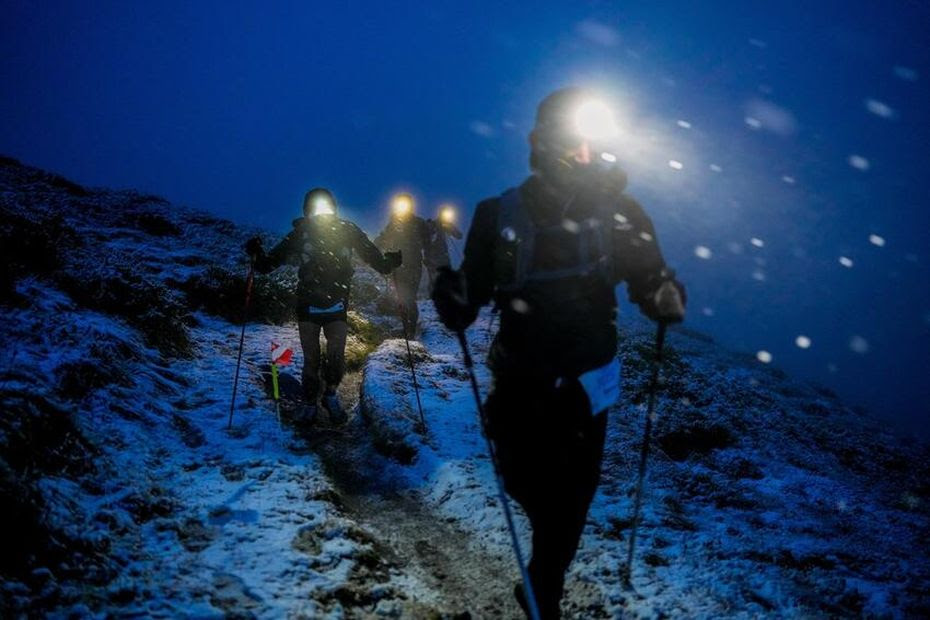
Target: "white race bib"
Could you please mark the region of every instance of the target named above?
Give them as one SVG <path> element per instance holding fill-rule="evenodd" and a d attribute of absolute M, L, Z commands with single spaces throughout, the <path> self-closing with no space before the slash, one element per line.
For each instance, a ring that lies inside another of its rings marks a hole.
<path fill-rule="evenodd" d="M 619 359 L 615 356 L 612 361 L 605 365 L 582 374 L 578 378 L 589 399 L 592 414 L 596 414 L 614 405 L 620 397 L 620 380 L 621 368 Z"/>

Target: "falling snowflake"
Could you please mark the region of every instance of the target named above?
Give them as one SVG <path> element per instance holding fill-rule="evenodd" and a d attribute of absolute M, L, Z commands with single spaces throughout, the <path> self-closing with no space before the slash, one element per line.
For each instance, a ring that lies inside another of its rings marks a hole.
<path fill-rule="evenodd" d="M 796 183 L 796 179 L 793 176 L 785 175 L 783 176 L 782 177 L 782 181 L 786 183 L 786 184 L 793 185 Z"/>
<path fill-rule="evenodd" d="M 710 259 L 712 256 L 712 252 L 709 248 L 705 246 L 699 245 L 694 248 L 694 254 L 699 258 L 706 260 Z"/>
<path fill-rule="evenodd" d="M 762 248 L 764 245 L 764 241 L 759 238 L 755 237 L 751 238 L 750 243 L 754 246 L 758 248 Z"/>
<path fill-rule="evenodd" d="M 915 82 L 918 80 L 919 76 L 918 72 L 911 68 L 903 66 L 895 66 L 894 71 L 895 75 L 899 78 L 906 81 Z"/>
<path fill-rule="evenodd" d="M 802 349 L 806 349 L 810 348 L 811 344 L 811 339 L 804 335 L 798 335 L 795 340 L 796 346 Z"/>
<path fill-rule="evenodd" d="M 848 161 L 849 165 L 861 171 L 865 171 L 869 169 L 871 165 L 868 159 L 859 155 L 853 154 L 848 157 Z"/>
<path fill-rule="evenodd" d="M 524 300 L 520 298 L 516 297 L 511 300 L 511 306 L 513 310 L 519 314 L 525 314 L 529 312 L 529 304 Z"/>
<path fill-rule="evenodd" d="M 870 346 L 867 340 L 861 336 L 855 335 L 850 339 L 849 343 L 849 347 L 853 352 L 861 354 L 866 354 L 869 350 Z"/>
<path fill-rule="evenodd" d="M 712 308 L 708 307 L 704 307 L 702 310 L 702 314 L 705 316 L 710 317 L 714 316 L 714 311 Z"/>
<path fill-rule="evenodd" d="M 683 169 L 683 165 L 680 161 L 674 160 L 669 160 L 668 162 L 668 166 L 676 170 L 679 170 Z"/>
<path fill-rule="evenodd" d="M 720 173 L 723 169 L 722 167 L 716 164 L 710 164 L 709 169 L 714 172 Z"/>
<path fill-rule="evenodd" d="M 841 265 L 847 268 L 849 268 L 853 267 L 853 260 L 845 256 L 840 256 L 838 260 Z"/>
<path fill-rule="evenodd" d="M 878 247 L 884 247 L 886 242 L 884 238 L 876 234 L 871 234 L 869 237 L 869 242 Z"/>
<path fill-rule="evenodd" d="M 476 120 L 470 123 L 469 128 L 473 133 L 482 137 L 489 138 L 493 136 L 495 132 L 493 127 L 484 121 Z"/>
<path fill-rule="evenodd" d="M 766 279 L 766 275 L 764 271 L 758 269 L 753 271 L 752 276 L 753 279 L 759 282 L 764 282 Z"/>
<path fill-rule="evenodd" d="M 678 120 L 677 123 L 678 126 L 685 129 L 690 129 L 692 126 L 690 122 L 683 120 Z"/>
<path fill-rule="evenodd" d="M 756 353 L 757 360 L 763 363 L 768 364 L 773 360 L 773 356 L 769 351 L 761 350 Z"/>
<path fill-rule="evenodd" d="M 753 129 L 761 129 L 762 125 L 761 121 L 753 117 L 745 117 L 744 121 L 747 125 Z"/>
<path fill-rule="evenodd" d="M 888 105 L 880 101 L 872 99 L 867 99 L 865 102 L 866 109 L 871 113 L 883 118 L 890 119 L 894 118 L 896 115 L 896 111 Z"/>

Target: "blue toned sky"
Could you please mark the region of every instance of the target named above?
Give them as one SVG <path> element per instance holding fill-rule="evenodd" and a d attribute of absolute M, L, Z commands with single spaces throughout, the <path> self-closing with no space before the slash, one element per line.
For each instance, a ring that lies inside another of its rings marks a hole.
<path fill-rule="evenodd" d="M 773 365 L 831 386 L 850 399 L 915 428 L 928 419 L 930 376 L 930 150 L 930 9 L 924 2 L 852 2 L 730 3 L 437 3 L 4 2 L 0 29 L 0 152 L 91 185 L 135 188 L 282 233 L 299 210 L 302 193 L 314 184 L 332 187 L 347 213 L 373 233 L 381 227 L 387 199 L 396 188 L 412 190 L 426 214 L 444 199 L 470 210 L 478 200 L 518 182 L 527 172 L 526 136 L 537 100 L 556 87 L 578 82 L 598 88 L 615 101 L 624 131 L 617 151 L 631 178 L 630 190 L 653 216 L 667 257 L 690 287 L 690 325 L 752 355 L 768 351 Z M 798 346 L 798 335 L 810 339 L 809 349 Z"/>

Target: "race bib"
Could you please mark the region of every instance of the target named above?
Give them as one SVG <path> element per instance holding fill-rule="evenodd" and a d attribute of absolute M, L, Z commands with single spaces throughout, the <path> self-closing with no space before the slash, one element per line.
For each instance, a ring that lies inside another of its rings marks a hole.
<path fill-rule="evenodd" d="M 596 414 L 612 406 L 618 401 L 620 394 L 620 378 L 621 368 L 619 359 L 615 356 L 612 361 L 605 365 L 582 374 L 578 378 L 589 399 L 592 414 Z"/>

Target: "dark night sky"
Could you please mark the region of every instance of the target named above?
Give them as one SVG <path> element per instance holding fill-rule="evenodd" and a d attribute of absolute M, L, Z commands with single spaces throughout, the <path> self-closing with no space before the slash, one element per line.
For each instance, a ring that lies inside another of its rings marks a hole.
<path fill-rule="evenodd" d="M 616 102 L 624 132 L 619 153 L 631 176 L 631 190 L 653 215 L 667 257 L 690 287 L 690 325 L 746 352 L 770 351 L 777 367 L 815 379 L 897 420 L 925 423 L 930 405 L 930 150 L 930 7 L 922 2 L 804 2 L 781 3 L 775 10 L 758 3 L 571 3 L 353 3 L 99 2 L 3 2 L 0 26 L 0 152 L 91 185 L 135 188 L 282 233 L 298 213 L 303 191 L 316 184 L 332 187 L 348 215 L 374 234 L 382 225 L 387 198 L 398 188 L 412 190 L 426 216 L 442 200 L 452 200 L 468 212 L 477 201 L 515 184 L 527 173 L 526 137 L 537 100 L 556 87 L 574 83 L 597 87 Z M 794 345 L 800 333 L 813 340 L 809 350 Z"/>

